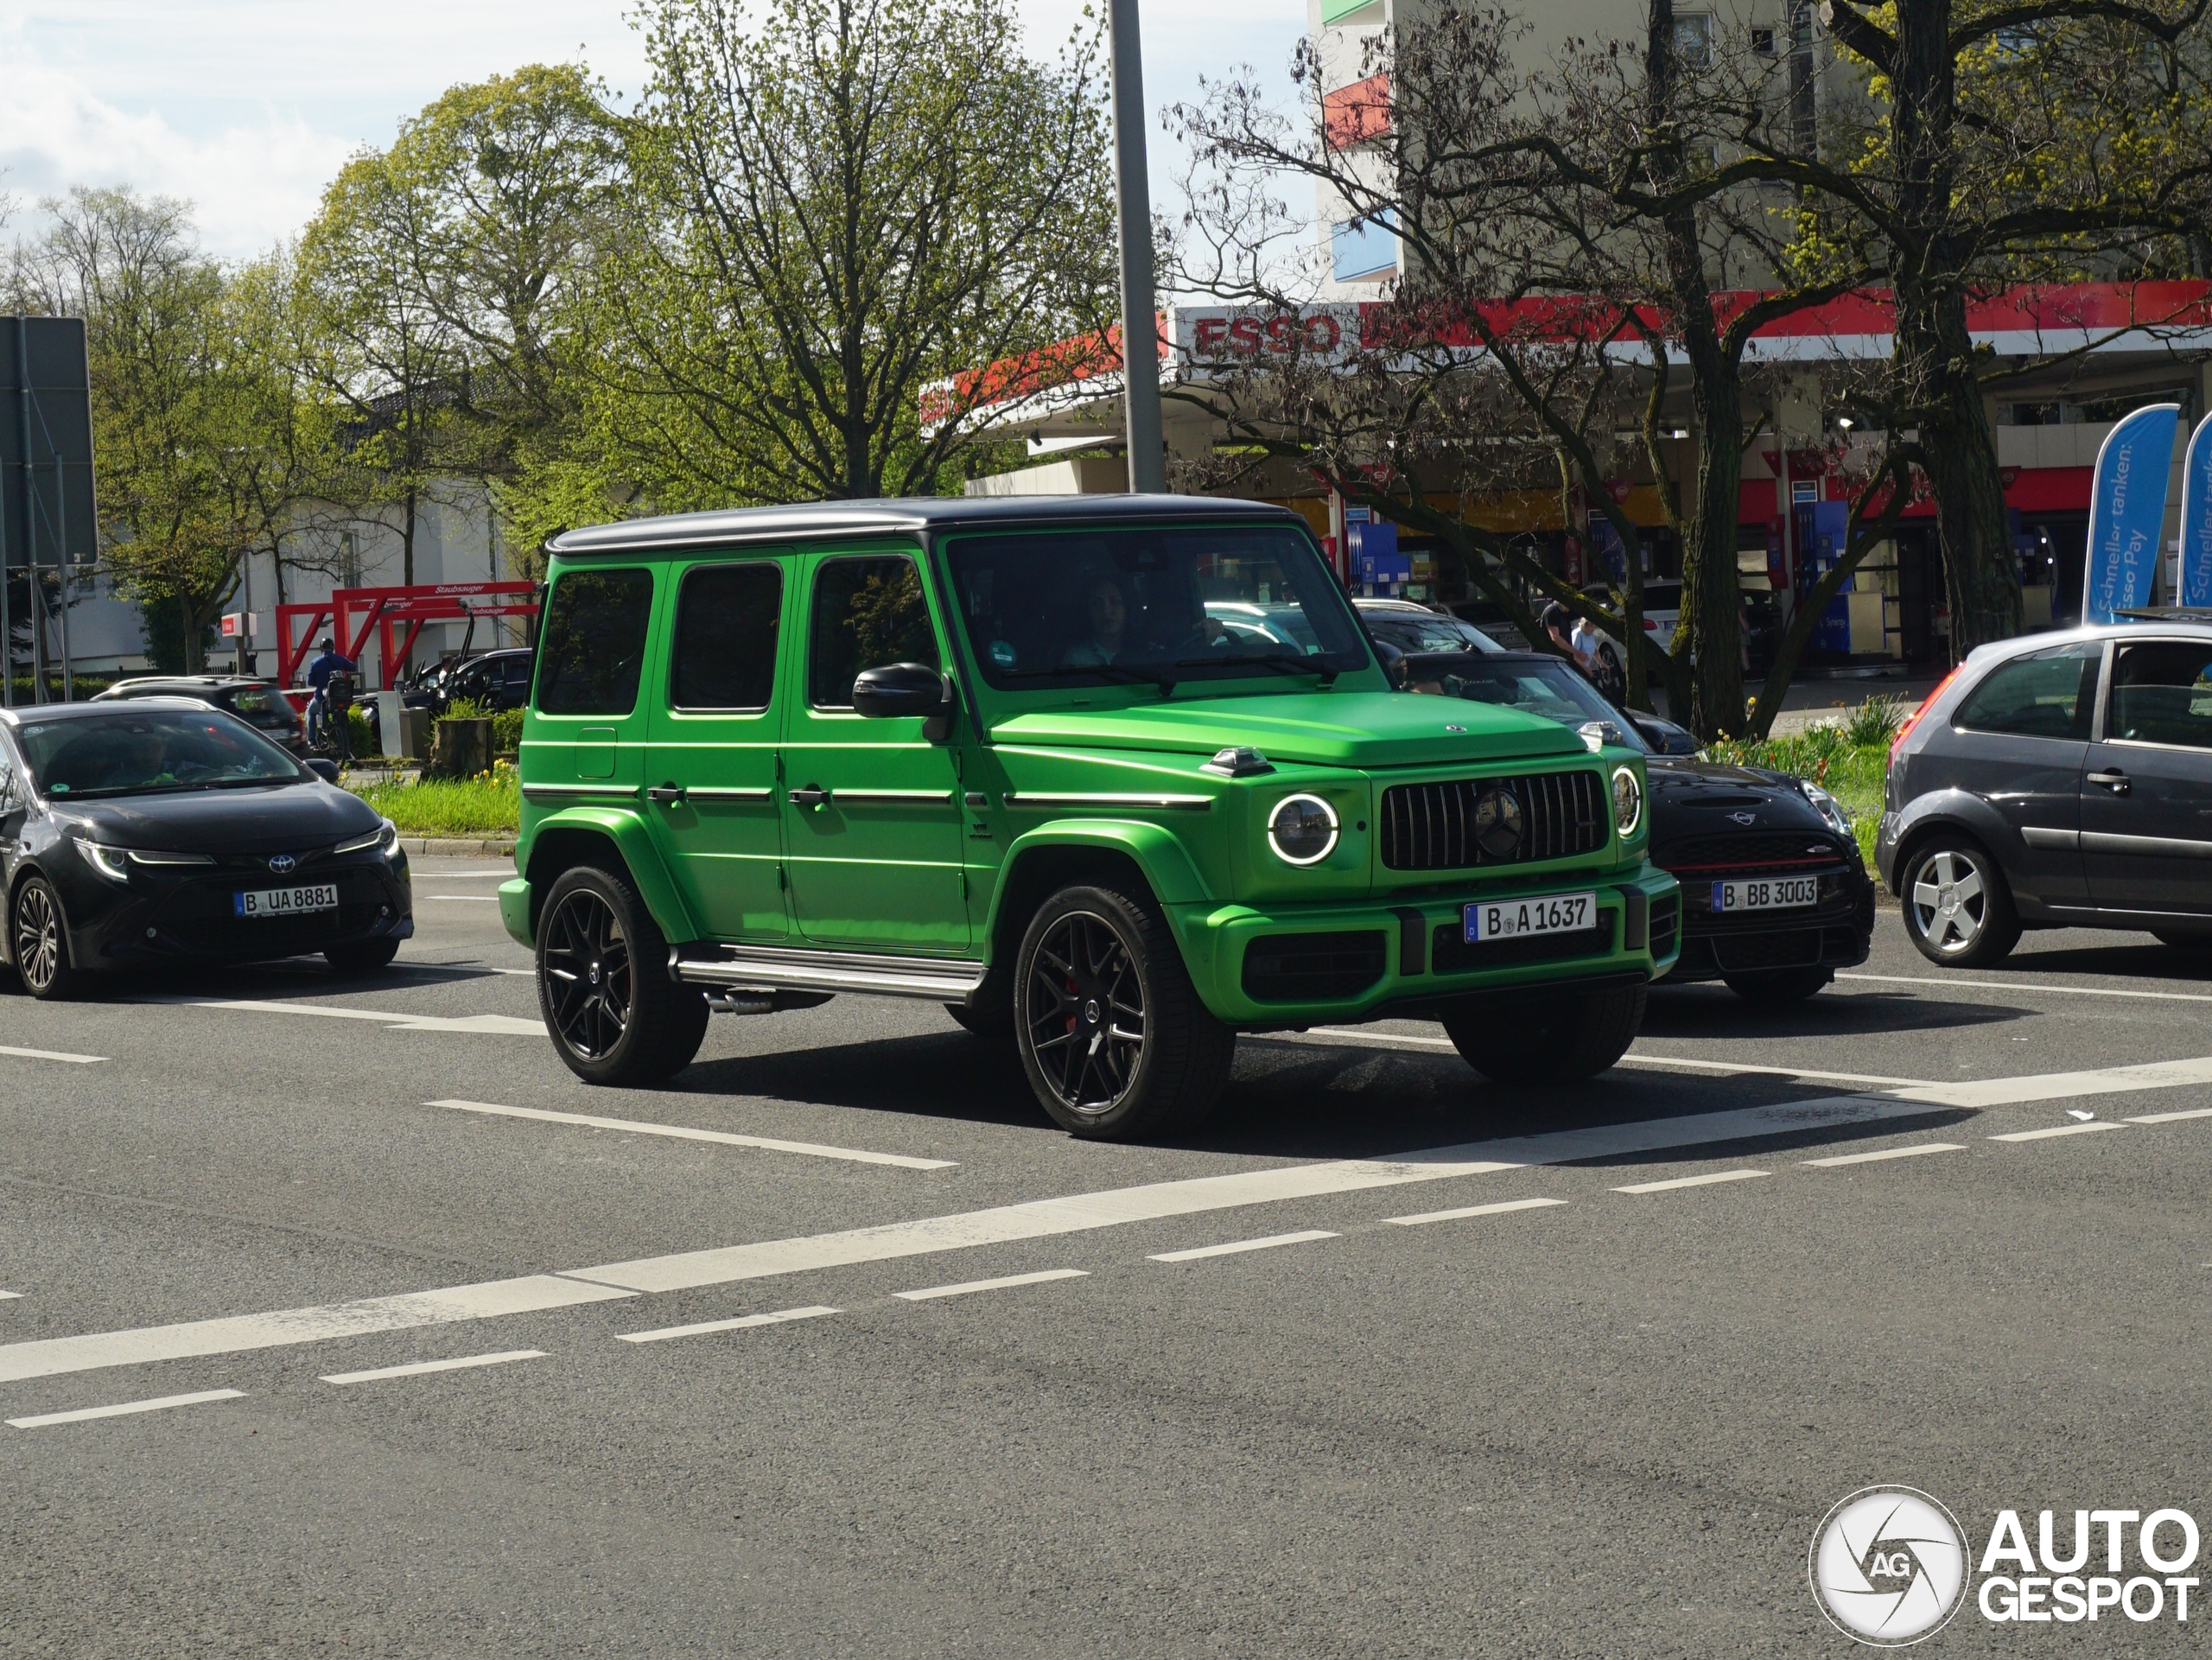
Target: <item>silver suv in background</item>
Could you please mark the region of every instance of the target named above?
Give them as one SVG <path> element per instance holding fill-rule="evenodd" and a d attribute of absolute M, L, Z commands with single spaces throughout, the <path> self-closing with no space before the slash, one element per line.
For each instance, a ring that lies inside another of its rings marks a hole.
<path fill-rule="evenodd" d="M 2144 931 L 2177 948 L 2212 947 L 2212 626 L 2179 617 L 2036 635 L 1980 647 L 1931 693 L 1894 740 L 1876 852 L 1882 877 L 1901 897 L 1908 936 L 1931 961 L 1962 968 L 1986 966 L 2007 955 L 2025 927 L 2082 926 Z"/>

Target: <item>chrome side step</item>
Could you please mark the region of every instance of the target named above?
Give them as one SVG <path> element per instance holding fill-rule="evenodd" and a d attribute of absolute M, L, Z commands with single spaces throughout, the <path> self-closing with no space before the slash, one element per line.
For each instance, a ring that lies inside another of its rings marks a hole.
<path fill-rule="evenodd" d="M 799 990 L 899 996 L 965 1004 L 984 981 L 986 966 L 973 961 L 779 947 L 696 944 L 670 947 L 670 977 L 683 983 L 747 991 Z"/>

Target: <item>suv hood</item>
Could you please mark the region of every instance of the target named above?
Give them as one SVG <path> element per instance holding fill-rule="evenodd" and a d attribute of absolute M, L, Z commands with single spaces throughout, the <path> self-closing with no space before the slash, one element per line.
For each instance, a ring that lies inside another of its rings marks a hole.
<path fill-rule="evenodd" d="M 1063 709 L 1015 716 L 991 728 L 993 741 L 1005 744 L 1177 752 L 1210 755 L 1223 747 L 1249 744 L 1276 761 L 1358 767 L 1380 767 L 1587 754 L 1580 735 L 1555 722 L 1507 708 L 1393 692 L 1299 693 L 1209 697 L 1096 711 Z"/>

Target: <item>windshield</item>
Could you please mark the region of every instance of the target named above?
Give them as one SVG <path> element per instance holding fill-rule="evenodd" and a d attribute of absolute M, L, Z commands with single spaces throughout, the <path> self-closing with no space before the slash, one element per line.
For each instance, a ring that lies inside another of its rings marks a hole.
<path fill-rule="evenodd" d="M 1620 732 L 1620 746 L 1649 754 L 1655 753 L 1624 714 L 1611 704 L 1575 671 L 1562 663 L 1469 656 L 1442 662 L 1433 656 L 1408 660 L 1408 691 L 1458 697 L 1516 709 L 1575 728 L 1590 721 L 1608 722 Z"/>
<path fill-rule="evenodd" d="M 296 782 L 309 778 L 286 753 L 237 719 L 211 711 L 139 709 L 108 715 L 27 722 L 17 730 L 36 788 L 49 798 L 73 799 Z"/>
<path fill-rule="evenodd" d="M 1148 680 L 1162 683 L 1259 673 L 1314 674 L 1321 681 L 1370 665 L 1363 639 L 1338 588 L 1306 538 L 1289 529 L 1167 528 L 1059 534 L 1035 531 L 961 537 L 951 544 L 950 563 L 961 617 L 975 658 L 989 683 L 999 688 Z"/>

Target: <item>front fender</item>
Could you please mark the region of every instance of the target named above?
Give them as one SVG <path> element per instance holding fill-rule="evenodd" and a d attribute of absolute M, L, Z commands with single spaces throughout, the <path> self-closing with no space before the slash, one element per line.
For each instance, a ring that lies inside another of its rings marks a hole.
<path fill-rule="evenodd" d="M 985 938 L 996 940 L 1003 907 L 1016 886 L 1025 857 L 1044 849 L 1095 849 L 1124 855 L 1136 864 L 1160 905 L 1171 907 L 1211 901 L 1215 896 L 1181 838 L 1168 826 L 1145 821 L 1083 819 L 1054 822 L 1023 834 L 1010 844 L 1002 868 L 1005 873 L 994 890 Z"/>
<path fill-rule="evenodd" d="M 663 935 L 672 943 L 702 938 L 704 932 L 668 872 L 646 825 L 636 814 L 617 807 L 578 805 L 550 813 L 532 824 L 527 842 L 518 850 L 518 862 L 526 879 L 530 937 L 515 936 L 531 944 L 543 898 L 562 870 L 578 863 L 590 862 L 591 843 L 613 844 Z M 505 888 L 514 884 L 503 885 L 503 915 L 513 933 L 513 920 Z"/>

